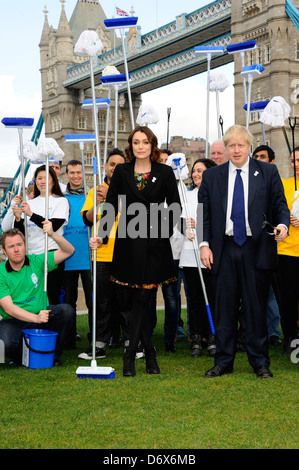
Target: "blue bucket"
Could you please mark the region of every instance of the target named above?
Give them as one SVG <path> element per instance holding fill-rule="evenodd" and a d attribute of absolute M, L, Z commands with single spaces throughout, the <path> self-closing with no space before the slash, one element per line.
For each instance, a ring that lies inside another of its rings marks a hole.
<path fill-rule="evenodd" d="M 49 330 L 39 329 L 22 329 L 23 337 L 22 360 L 22 365 L 31 369 L 43 369 L 52 368 L 54 363 L 54 357 L 57 337 L 58 333 Z"/>

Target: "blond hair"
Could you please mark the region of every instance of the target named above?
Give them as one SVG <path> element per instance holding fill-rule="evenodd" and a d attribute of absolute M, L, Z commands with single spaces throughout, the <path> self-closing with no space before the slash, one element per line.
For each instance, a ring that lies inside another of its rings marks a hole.
<path fill-rule="evenodd" d="M 223 137 L 223 141 L 226 148 L 227 146 L 229 141 L 236 136 L 243 137 L 248 146 L 251 147 L 253 143 L 253 137 L 249 130 L 247 130 L 244 126 L 238 125 L 233 125 L 226 131 Z"/>

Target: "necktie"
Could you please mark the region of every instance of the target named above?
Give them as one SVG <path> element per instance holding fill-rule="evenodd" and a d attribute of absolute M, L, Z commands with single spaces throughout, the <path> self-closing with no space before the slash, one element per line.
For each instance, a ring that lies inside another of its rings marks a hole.
<path fill-rule="evenodd" d="M 233 197 L 232 205 L 231 218 L 233 222 L 234 236 L 234 240 L 240 247 L 244 244 L 247 239 L 246 230 L 245 217 L 245 213 L 244 192 L 243 183 L 241 175 L 242 170 L 238 169 L 235 181 Z"/>

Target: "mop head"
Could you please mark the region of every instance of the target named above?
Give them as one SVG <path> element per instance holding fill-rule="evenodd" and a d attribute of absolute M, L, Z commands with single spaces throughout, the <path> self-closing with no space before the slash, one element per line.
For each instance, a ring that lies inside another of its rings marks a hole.
<path fill-rule="evenodd" d="M 231 54 L 244 52 L 250 50 L 252 50 L 256 48 L 256 42 L 254 39 L 253 41 L 249 41 L 241 43 L 233 44 L 228 45 L 226 48 L 228 53 Z"/>
<path fill-rule="evenodd" d="M 63 161 L 62 160 L 63 156 L 65 155 L 64 153 L 57 143 L 55 139 L 51 138 L 45 138 L 39 140 L 38 147 L 37 146 L 38 158 L 39 162 L 46 162 L 48 157 L 52 158 L 55 162 Z"/>
<path fill-rule="evenodd" d="M 292 204 L 291 215 L 292 215 L 297 219 L 299 219 L 299 192 L 298 190 L 294 192 L 294 195 L 292 200 Z"/>
<path fill-rule="evenodd" d="M 280 96 L 277 96 L 272 98 L 264 110 L 261 114 L 260 119 L 261 122 L 268 125 L 272 127 L 283 127 L 285 120 L 290 116 L 291 109 L 287 102 Z"/>
<path fill-rule="evenodd" d="M 74 53 L 79 56 L 86 57 L 86 56 L 93 57 L 97 55 L 104 47 L 102 42 L 95 31 L 89 30 L 84 30 L 81 34 L 76 44 L 74 49 Z"/>
<path fill-rule="evenodd" d="M 31 141 L 25 141 L 23 145 L 23 154 L 24 158 L 29 160 L 33 162 L 38 159 L 38 154 L 37 147 L 35 143 Z M 18 149 L 18 156 L 20 161 L 21 161 L 21 157 L 20 146 Z"/>
<path fill-rule="evenodd" d="M 79 144 L 80 142 L 87 143 L 91 143 L 95 142 L 95 134 L 67 134 L 63 137 L 65 137 L 65 142 L 68 143 L 75 144 Z"/>
<path fill-rule="evenodd" d="M 104 76 L 119 75 L 120 73 L 115 66 L 106 66 L 102 72 L 102 76 Z"/>
<path fill-rule="evenodd" d="M 252 65 L 243 67 L 241 74 L 243 76 L 252 76 L 252 77 L 260 75 L 265 69 L 262 65 L 258 64 L 254 64 L 256 65 Z"/>
<path fill-rule="evenodd" d="M 185 154 L 179 153 L 174 153 L 169 156 L 166 162 L 167 165 L 171 167 L 174 171 L 175 176 L 177 180 L 181 179 L 184 180 L 188 178 L 189 173 L 188 166 L 187 166 Z"/>
<path fill-rule="evenodd" d="M 129 27 L 133 27 L 137 24 L 138 18 L 139 17 L 120 17 L 118 18 L 106 19 L 105 18 L 104 23 L 107 29 L 115 29 Z"/>
<path fill-rule="evenodd" d="M 115 378 L 115 373 L 113 368 L 109 367 L 101 367 L 93 366 L 93 365 L 89 367 L 80 367 L 76 369 L 77 378 L 83 378 L 102 379 L 111 379 Z"/>
<path fill-rule="evenodd" d="M 7 127 L 17 128 L 32 127 L 34 122 L 34 119 L 32 118 L 16 117 L 4 117 L 1 122 Z"/>
<path fill-rule="evenodd" d="M 209 54 L 213 55 L 222 54 L 224 53 L 224 46 L 195 46 L 194 49 L 195 53 L 200 54 L 206 55 Z"/>
<path fill-rule="evenodd" d="M 110 106 L 111 102 L 110 99 L 106 98 L 99 98 L 95 100 L 95 104 L 97 109 L 106 109 Z M 87 99 L 82 101 L 82 109 L 92 109 L 94 104 L 92 99 Z"/>
<path fill-rule="evenodd" d="M 150 105 L 141 105 L 137 116 L 136 123 L 140 125 L 141 126 L 146 126 L 149 124 L 155 124 L 159 122 L 159 117 L 157 113 L 154 108 Z"/>
<path fill-rule="evenodd" d="M 270 100 L 264 100 L 266 101 L 262 101 L 251 103 L 250 104 L 250 112 L 260 112 L 264 110 L 268 104 L 269 104 Z M 245 110 L 246 112 L 248 107 L 246 103 L 243 107 L 244 111 Z"/>
<path fill-rule="evenodd" d="M 210 75 L 210 91 L 215 92 L 219 91 L 222 92 L 229 86 L 229 83 L 226 78 L 224 74 L 217 72 L 212 71 Z"/>

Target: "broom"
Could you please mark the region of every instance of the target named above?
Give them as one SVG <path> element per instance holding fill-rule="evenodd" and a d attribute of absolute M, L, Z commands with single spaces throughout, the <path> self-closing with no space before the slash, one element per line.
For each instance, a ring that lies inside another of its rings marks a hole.
<path fill-rule="evenodd" d="M 22 187 L 22 197 L 23 201 L 26 201 L 25 178 L 24 157 L 23 128 L 32 128 L 34 122 L 34 118 L 23 118 L 13 117 L 11 118 L 7 117 L 3 118 L 1 122 L 8 128 L 17 128 L 19 136 L 19 142 L 21 165 L 21 184 L 19 190 L 19 194 Z M 27 217 L 24 213 L 24 223 L 25 237 L 26 251 L 27 253 L 28 234 L 27 221 Z"/>
<path fill-rule="evenodd" d="M 213 55 L 220 55 L 224 53 L 224 46 L 196 46 L 194 49 L 195 53 L 201 55 L 205 55 L 207 58 L 207 89 L 206 120 L 206 148 L 205 155 L 208 159 L 209 137 L 209 104 L 210 82 L 210 72 L 211 60 Z"/>
<path fill-rule="evenodd" d="M 183 199 L 184 205 L 186 212 L 187 218 L 190 218 L 189 204 L 188 203 L 186 193 L 186 187 L 182 181 L 189 175 L 186 176 L 187 167 L 184 154 L 173 154 L 167 159 L 167 164 L 172 167 L 175 173 L 176 177 L 179 181 L 180 188 Z M 204 296 L 206 308 L 207 313 L 210 326 L 211 332 L 214 336 L 216 334 L 212 317 L 211 310 L 208 299 L 205 285 L 201 269 L 201 265 L 199 252 L 196 237 L 192 241 L 195 256 L 201 284 Z"/>
<path fill-rule="evenodd" d="M 131 124 L 132 130 L 134 129 L 135 125 L 132 102 L 130 85 L 130 81 L 127 62 L 125 42 L 124 33 L 124 28 L 132 28 L 136 26 L 139 17 L 121 17 L 119 18 L 105 19 L 104 22 L 105 25 L 108 30 L 113 29 L 119 29 L 121 35 L 124 64 L 126 79 L 129 104 Z"/>
<path fill-rule="evenodd" d="M 113 379 L 115 376 L 114 370 L 110 367 L 98 367 L 97 362 L 95 357 L 96 339 L 96 261 L 96 248 L 93 252 L 93 311 L 92 344 L 92 359 L 90 367 L 77 367 L 76 373 L 78 378 L 91 378 L 96 379 L 109 378 Z M 93 231 L 94 237 L 96 234 L 96 221 L 97 217 L 96 202 L 97 172 L 97 160 L 94 156 L 93 161 L 93 197 L 94 201 L 93 222 Z"/>

